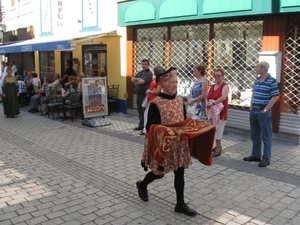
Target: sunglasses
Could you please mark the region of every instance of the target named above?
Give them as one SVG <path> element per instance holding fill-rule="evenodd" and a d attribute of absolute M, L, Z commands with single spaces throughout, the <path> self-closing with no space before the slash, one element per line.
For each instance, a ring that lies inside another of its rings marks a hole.
<path fill-rule="evenodd" d="M 214 77 L 222 77 L 222 75 L 214 75 Z"/>

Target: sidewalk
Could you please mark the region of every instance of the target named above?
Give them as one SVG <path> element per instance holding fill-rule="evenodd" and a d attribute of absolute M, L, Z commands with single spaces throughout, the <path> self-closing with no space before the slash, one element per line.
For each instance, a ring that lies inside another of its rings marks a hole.
<path fill-rule="evenodd" d="M 189 206 L 197 210 L 199 215 L 191 218 L 174 212 L 176 198 L 173 186 L 173 173 L 167 174 L 164 178 L 149 185 L 149 202 L 145 203 L 138 198 L 135 182 L 144 177 L 145 173 L 140 165 L 144 136 L 140 136 L 138 131 L 131 130 L 138 124 L 137 116 L 133 111 L 126 115 L 114 113 L 107 117 L 113 122 L 110 126 L 92 127 L 82 125 L 79 118 L 73 122 L 49 119 L 45 116 L 28 113 L 26 108 L 21 108 L 21 114 L 15 118 L 6 118 L 0 104 L 0 221 L 0 225 L 13 224 L 27 225 L 40 224 L 107 224 L 118 225 L 124 224 L 157 225 L 206 224 L 226 224 L 230 225 L 245 224 L 300 225 L 300 157 L 299 144 L 275 139 L 273 143 L 273 154 L 271 164 L 266 168 L 259 168 L 256 163 L 248 163 L 241 160 L 251 152 L 251 141 L 248 135 L 225 132 L 223 144 L 224 155 L 214 159 L 212 166 L 205 166 L 195 160 L 190 168 L 185 171 L 185 199 Z"/>

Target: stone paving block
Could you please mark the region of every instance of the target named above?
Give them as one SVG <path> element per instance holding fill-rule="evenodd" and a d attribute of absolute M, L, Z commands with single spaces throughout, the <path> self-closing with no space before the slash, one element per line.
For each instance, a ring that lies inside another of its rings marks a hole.
<path fill-rule="evenodd" d="M 60 218 L 54 218 L 56 219 L 49 220 L 45 222 L 41 223 L 44 225 L 52 225 L 65 224 L 65 222 Z"/>
<path fill-rule="evenodd" d="M 32 216 L 33 214 L 33 217 L 38 217 L 49 214 L 50 212 L 51 214 L 51 210 L 47 209 L 42 209 L 44 210 L 39 210 L 31 213 Z"/>
<path fill-rule="evenodd" d="M 20 216 L 15 217 L 11 219 L 12 224 L 18 224 L 22 222 L 24 222 L 24 223 L 29 220 L 33 218 L 33 216 L 31 214 L 27 213 L 28 214 L 24 214 Z"/>
<path fill-rule="evenodd" d="M 71 221 L 69 221 L 62 224 L 66 225 L 81 225 L 82 223 L 77 220 L 73 220 Z"/>
<path fill-rule="evenodd" d="M 91 205 L 87 207 L 83 207 L 81 210 L 77 211 L 83 215 L 87 215 L 97 211 L 98 209 L 98 208 L 92 205 Z"/>
<path fill-rule="evenodd" d="M 23 208 L 24 207 L 20 204 L 12 205 L 8 207 L 7 208 L 7 204 L 4 204 L 1 208 L 1 204 L 0 207 L 4 213 L 8 213 L 11 212 L 16 211 Z"/>
<path fill-rule="evenodd" d="M 26 201 L 26 198 L 17 198 L 19 199 L 14 199 L 10 201 L 7 201 L 7 204 L 11 206 L 18 204 L 19 204 Z"/>
<path fill-rule="evenodd" d="M 276 216 L 270 220 L 269 223 L 272 224 L 281 225 L 285 225 L 287 224 L 289 220 L 288 219 L 281 216 Z"/>
<path fill-rule="evenodd" d="M 236 218 L 232 215 L 227 213 L 222 213 L 222 214 L 215 218 L 214 220 L 223 224 L 226 224 L 234 218 Z"/>
<path fill-rule="evenodd" d="M 83 208 L 83 207 L 79 205 L 74 205 L 76 206 L 72 206 L 64 209 L 65 212 L 69 214 L 70 213 L 77 212 Z"/>
<path fill-rule="evenodd" d="M 0 204 L 5 203 L 5 205 L 8 201 L 12 201 L 13 199 L 9 196 L 2 198 L 1 196 L 0 200 Z"/>
<path fill-rule="evenodd" d="M 252 218 L 248 216 L 244 215 L 239 215 L 237 216 L 233 219 L 232 220 L 238 223 L 243 224 L 244 224 L 251 220 Z"/>
<path fill-rule="evenodd" d="M 239 223 L 232 221 L 228 221 L 230 222 L 226 223 L 226 225 L 241 225 Z M 247 223 L 247 225 L 254 225 L 256 224 Z"/>
<path fill-rule="evenodd" d="M 4 220 L 6 221 L 1 221 L 1 225 L 15 225 L 9 220 Z M 23 223 L 23 225 L 28 225 L 25 223 Z"/>
<path fill-rule="evenodd" d="M 47 217 L 43 216 L 40 216 L 35 218 L 27 220 L 26 223 L 31 224 L 29 225 L 42 224 L 44 222 L 46 222 L 48 220 Z"/>
<path fill-rule="evenodd" d="M 68 213 L 65 215 L 61 217 L 65 222 L 76 220 L 82 216 L 79 212 L 75 211 L 77 212 Z"/>
<path fill-rule="evenodd" d="M 1 214 L 0 222 L 3 221 L 11 219 L 19 215 L 15 212 L 8 212 L 10 213 L 6 213 L 2 215 Z"/>
<path fill-rule="evenodd" d="M 37 208 L 33 206 L 28 206 L 26 207 L 25 207 L 22 209 L 17 210 L 16 212 L 20 215 L 21 215 L 34 212 L 37 211 Z"/>
<path fill-rule="evenodd" d="M 51 220 L 53 220 L 55 218 L 61 217 L 67 214 L 65 213 L 67 212 L 61 211 L 57 211 L 55 212 L 51 212 L 46 214 L 46 217 L 50 219 Z"/>
<path fill-rule="evenodd" d="M 282 211 L 279 213 L 279 216 L 289 219 L 293 218 L 295 216 L 299 213 L 299 209 L 298 211 L 288 210 L 290 209 L 286 209 Z"/>
<path fill-rule="evenodd" d="M 115 221 L 115 218 L 110 215 L 107 214 L 107 215 L 102 216 L 99 218 L 95 220 L 95 223 L 100 225 L 105 224 L 114 224 L 113 221 Z"/>
<path fill-rule="evenodd" d="M 95 220 L 99 218 L 96 214 L 92 213 L 91 214 L 80 216 L 82 217 L 78 218 L 78 221 L 82 223 L 82 224 L 86 224 Z"/>

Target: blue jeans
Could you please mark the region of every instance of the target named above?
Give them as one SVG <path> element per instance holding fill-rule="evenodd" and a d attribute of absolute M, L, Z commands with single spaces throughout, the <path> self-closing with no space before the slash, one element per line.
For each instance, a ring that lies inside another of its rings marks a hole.
<path fill-rule="evenodd" d="M 264 145 L 263 148 L 263 152 L 262 161 L 270 161 L 271 157 L 272 139 L 272 125 L 271 112 L 270 110 L 265 113 L 263 113 L 260 111 L 251 110 L 250 113 L 250 119 L 251 137 L 253 146 L 252 147 L 252 155 L 250 156 L 257 157 L 261 157 L 261 153 L 262 141 Z"/>

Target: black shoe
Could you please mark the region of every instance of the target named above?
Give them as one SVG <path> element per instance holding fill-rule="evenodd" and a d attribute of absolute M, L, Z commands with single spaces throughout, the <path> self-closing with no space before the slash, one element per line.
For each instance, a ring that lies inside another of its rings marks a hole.
<path fill-rule="evenodd" d="M 258 166 L 261 167 L 265 167 L 271 164 L 270 163 L 269 161 L 262 161 L 260 162 L 259 162 Z"/>
<path fill-rule="evenodd" d="M 212 157 L 217 157 L 222 155 L 222 150 L 218 151 L 220 152 L 215 151 L 212 153 Z"/>
<path fill-rule="evenodd" d="M 33 113 L 40 112 L 36 109 L 34 109 L 30 112 Z"/>
<path fill-rule="evenodd" d="M 147 200 L 148 202 L 148 195 L 147 190 L 143 190 L 140 186 L 140 183 L 143 181 L 138 180 L 136 183 L 137 188 L 138 190 L 138 194 L 141 199 L 146 202 Z"/>
<path fill-rule="evenodd" d="M 242 160 L 250 162 L 254 161 L 257 162 L 261 162 L 261 161 L 260 157 L 248 156 L 250 157 L 244 157 L 244 159 Z"/>
<path fill-rule="evenodd" d="M 35 109 L 32 108 L 31 107 L 28 111 L 29 112 L 31 112 Z"/>
<path fill-rule="evenodd" d="M 146 134 L 142 131 L 141 130 L 140 135 L 144 135 Z"/>
<path fill-rule="evenodd" d="M 132 130 L 143 130 L 143 127 L 137 127 Z"/>
<path fill-rule="evenodd" d="M 181 206 L 177 206 L 177 204 L 174 211 L 178 213 L 182 213 L 189 216 L 193 216 L 197 215 L 197 212 L 195 210 L 191 209 L 186 205 L 188 204 L 184 204 Z"/>

